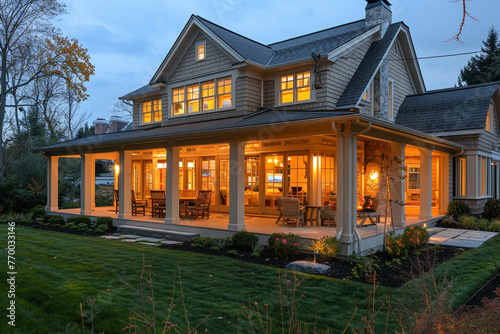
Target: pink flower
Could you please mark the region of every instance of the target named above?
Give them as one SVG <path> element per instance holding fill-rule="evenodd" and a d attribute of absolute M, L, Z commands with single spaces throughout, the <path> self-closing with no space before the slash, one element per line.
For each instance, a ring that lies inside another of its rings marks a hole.
<path fill-rule="evenodd" d="M 286 239 L 283 239 L 283 243 L 286 244 L 287 244 L 287 243 Z"/>
<path fill-rule="evenodd" d="M 277 238 L 275 239 L 278 241 L 281 239 Z"/>
<path fill-rule="evenodd" d="M 296 246 L 299 244 L 295 243 L 292 245 Z"/>

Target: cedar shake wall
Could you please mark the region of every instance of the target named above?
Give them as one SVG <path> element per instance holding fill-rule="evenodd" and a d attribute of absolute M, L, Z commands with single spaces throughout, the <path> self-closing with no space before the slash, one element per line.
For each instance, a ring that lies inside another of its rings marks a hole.
<path fill-rule="evenodd" d="M 230 69 L 233 63 L 233 60 L 216 46 L 212 41 L 200 33 L 190 47 L 168 80 L 169 82 L 174 81 L 187 80 L 204 75 L 207 75 L 218 71 Z M 206 41 L 206 59 L 199 61 L 195 61 L 196 49 L 196 43 Z"/>
<path fill-rule="evenodd" d="M 235 97 L 235 102 L 236 110 L 247 113 L 257 112 L 261 107 L 261 97 L 262 93 L 261 84 L 262 81 L 251 77 L 246 76 L 237 78 L 236 82 Z"/>
<path fill-rule="evenodd" d="M 393 82 L 393 115 L 395 119 L 398 111 L 406 96 L 409 95 L 415 94 L 416 92 L 413 87 L 405 62 L 402 60 L 403 56 L 399 47 L 399 43 L 397 42 L 393 44 L 390 50 L 389 55 L 390 62 L 389 63 L 389 77 Z"/>
<path fill-rule="evenodd" d="M 274 80 L 266 80 L 268 81 L 264 81 L 264 107 L 267 108 L 274 108 L 275 104 L 275 85 Z"/>

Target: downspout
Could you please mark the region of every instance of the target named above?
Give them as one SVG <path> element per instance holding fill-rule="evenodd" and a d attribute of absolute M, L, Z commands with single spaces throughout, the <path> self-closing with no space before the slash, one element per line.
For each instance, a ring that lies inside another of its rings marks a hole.
<path fill-rule="evenodd" d="M 357 225 L 356 228 L 354 230 L 354 234 L 357 240 L 358 255 L 361 251 L 361 238 L 357 230 Z M 365 133 L 371 130 L 372 124 L 371 122 L 368 122 L 368 126 L 364 129 L 358 133 L 353 136 L 356 138 Z M 336 133 L 340 136 L 341 136 L 341 132 L 336 128 L 336 124 L 335 121 L 332 121 L 332 127 Z"/>

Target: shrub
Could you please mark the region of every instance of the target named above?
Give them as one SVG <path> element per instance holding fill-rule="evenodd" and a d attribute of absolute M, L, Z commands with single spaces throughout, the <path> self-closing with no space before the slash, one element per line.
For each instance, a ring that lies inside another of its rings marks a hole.
<path fill-rule="evenodd" d="M 412 247 L 413 248 L 421 248 L 425 246 L 429 240 L 429 236 L 427 230 L 420 226 L 409 226 L 405 228 L 405 229 L 402 235 L 403 244 L 408 248 Z"/>
<path fill-rule="evenodd" d="M 399 257 L 397 258 L 407 255 L 408 249 L 408 248 L 403 239 L 403 235 L 397 236 L 396 236 L 392 234 L 388 234 L 385 241 L 386 242 L 387 250 L 388 254 L 392 257 Z"/>
<path fill-rule="evenodd" d="M 479 219 L 476 223 L 476 229 L 481 231 L 485 231 L 487 230 L 489 225 L 490 225 L 488 219 L 482 218 L 483 219 Z"/>
<path fill-rule="evenodd" d="M 215 246 L 211 246 L 210 249 L 213 251 L 218 251 L 219 249 L 219 247 L 218 247 L 214 245 Z"/>
<path fill-rule="evenodd" d="M 488 226 L 487 230 L 489 231 L 496 232 L 500 232 L 500 220 L 493 220 L 489 226 Z"/>
<path fill-rule="evenodd" d="M 467 215 L 470 213 L 470 209 L 468 205 L 461 201 L 457 200 L 454 200 L 449 203 L 447 215 L 453 217 L 454 219 L 458 219 L 459 217 L 463 215 Z"/>
<path fill-rule="evenodd" d="M 193 242 L 195 246 L 202 247 L 207 247 L 215 244 L 215 239 L 210 237 L 196 237 L 191 241 Z"/>
<path fill-rule="evenodd" d="M 47 215 L 43 217 L 49 216 L 47 220 L 44 221 L 49 225 L 56 226 L 63 226 L 65 223 L 64 217 L 57 215 Z"/>
<path fill-rule="evenodd" d="M 253 250 L 253 249 L 258 242 L 258 237 L 252 233 L 251 233 L 244 230 L 242 231 L 236 232 L 232 237 L 233 246 L 237 249 L 240 250 Z"/>
<path fill-rule="evenodd" d="M 495 219 L 500 217 L 500 199 L 489 199 L 485 204 L 483 211 L 483 217 L 489 220 Z"/>
<path fill-rule="evenodd" d="M 77 224 L 78 230 L 83 231 L 84 231 L 88 230 L 89 226 L 85 223 L 81 222 L 83 223 L 79 223 L 78 226 Z"/>
<path fill-rule="evenodd" d="M 258 252 L 252 252 L 251 255 L 252 258 L 256 258 L 260 257 L 260 253 Z"/>
<path fill-rule="evenodd" d="M 46 214 L 45 207 L 40 205 L 33 207 L 30 211 L 30 212 L 32 215 L 32 220 L 35 221 L 36 221 L 37 218 L 41 218 L 42 217 Z"/>
<path fill-rule="evenodd" d="M 448 228 L 458 228 L 459 226 L 459 224 L 453 219 L 448 217 L 443 219 L 439 222 L 440 226 Z"/>
<path fill-rule="evenodd" d="M 324 237 L 319 240 L 313 240 L 313 246 L 308 249 L 318 253 L 319 255 L 328 259 L 336 256 L 340 253 L 341 249 L 341 245 L 339 241 L 334 237 Z"/>
<path fill-rule="evenodd" d="M 66 220 L 67 224 L 71 223 L 75 223 L 73 224 L 76 225 L 80 228 L 80 224 L 85 224 L 87 229 L 88 228 L 91 226 L 91 221 L 90 217 L 86 216 L 72 216 L 74 217 L 70 217 Z"/>
<path fill-rule="evenodd" d="M 298 253 L 298 246 L 300 241 L 300 237 L 291 233 L 287 234 L 280 233 L 275 239 L 273 243 L 273 249 L 276 256 L 283 258 L 288 258 L 296 256 Z"/>
<path fill-rule="evenodd" d="M 471 230 L 475 230 L 477 226 L 477 218 L 473 217 L 475 216 L 464 215 L 459 218 L 460 227 L 464 229 Z"/>
<path fill-rule="evenodd" d="M 95 230 L 95 231 L 99 233 L 103 233 L 107 232 L 109 228 L 107 224 L 99 224 Z"/>
<path fill-rule="evenodd" d="M 274 248 L 274 244 L 276 240 L 280 239 L 284 234 L 282 233 L 272 233 L 268 239 L 268 244 L 270 248 Z"/>
<path fill-rule="evenodd" d="M 107 229 L 109 229 L 113 228 L 113 220 L 111 217 L 107 216 L 101 216 L 103 217 L 98 217 L 95 221 L 95 226 L 99 227 L 99 226 L 104 224 L 105 225 L 107 226 Z"/>
<path fill-rule="evenodd" d="M 229 255 L 234 255 L 234 256 L 238 255 L 238 252 L 235 250 L 230 250 L 226 253 Z"/>

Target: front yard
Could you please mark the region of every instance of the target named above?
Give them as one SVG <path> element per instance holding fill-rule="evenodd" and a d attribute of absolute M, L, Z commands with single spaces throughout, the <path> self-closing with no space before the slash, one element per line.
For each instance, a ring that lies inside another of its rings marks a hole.
<path fill-rule="evenodd" d="M 297 274 L 295 281 L 293 273 L 223 257 L 210 256 L 92 237 L 86 237 L 16 226 L 15 232 L 16 240 L 16 330 L 25 333 L 83 333 L 81 303 L 85 317 L 87 334 L 94 324 L 96 333 L 117 333 L 127 326 L 132 309 L 142 312 L 143 299 L 140 294 L 130 288 L 126 283 L 138 288 L 143 261 L 154 276 L 153 281 L 154 291 L 148 290 L 144 293 L 146 309 L 151 318 L 151 299 L 154 293 L 155 317 L 161 330 L 174 304 L 170 317 L 172 323 L 187 329 L 186 313 L 191 331 L 201 321 L 198 334 L 207 329 L 212 333 L 252 333 L 252 325 L 258 328 L 257 313 L 252 313 L 252 322 L 248 321 L 249 314 L 258 308 L 265 327 L 267 311 L 272 322 L 272 332 L 281 332 L 282 315 L 286 319 L 293 304 L 298 312 L 293 318 L 307 325 L 310 334 L 314 325 L 319 331 L 329 329 L 331 333 L 341 333 L 349 323 L 351 328 L 361 328 L 362 317 L 367 315 L 367 291 L 374 288 L 361 283 Z M 464 303 L 479 287 L 496 273 L 494 258 L 500 247 L 500 236 L 496 236 L 479 248 L 468 251 L 435 269 L 437 280 L 445 276 L 454 280 L 449 297 L 455 307 Z M 397 298 L 419 290 L 420 280 L 414 280 L 396 290 L 378 286 L 376 294 L 381 301 L 386 300 L 387 292 L 391 291 L 392 309 Z M 383 309 L 375 316 L 377 331 L 385 329 L 387 312 Z M 7 250 L 5 245 L 0 253 L 4 267 L 2 271 L 3 280 L 7 278 Z M 389 318 L 389 333 L 399 327 L 392 311 Z M 6 245 L 7 226 L 2 223 L 0 231 L 1 244 Z M 5 319 L 0 325 L 0 333 L 13 332 Z M 415 296 L 412 301 L 406 300 L 405 305 L 414 308 L 422 305 Z M 93 311 L 97 313 L 91 323 L 88 318 L 92 317 L 88 301 L 94 301 Z M 8 286 L 2 285 L 1 295 L 7 295 Z M 184 296 L 185 310 L 181 299 L 180 282 Z M 282 277 L 280 295 L 279 278 L 280 273 Z M 382 302 L 376 302 L 377 309 Z M 179 280 L 178 266 L 181 272 Z M 356 310 L 356 315 L 350 320 Z"/>

